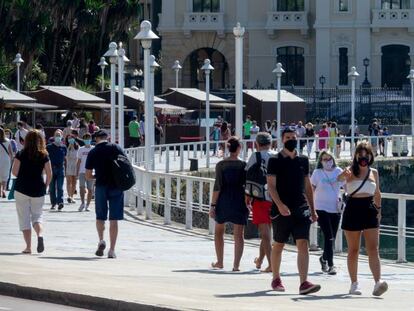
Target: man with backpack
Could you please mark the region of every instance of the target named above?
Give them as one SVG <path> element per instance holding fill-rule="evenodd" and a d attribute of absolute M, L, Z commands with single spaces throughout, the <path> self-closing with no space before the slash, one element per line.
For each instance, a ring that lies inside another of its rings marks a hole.
<path fill-rule="evenodd" d="M 119 175 L 123 173 L 121 166 L 117 169 L 114 163 L 117 164 L 119 158 L 127 159 L 123 151 L 118 145 L 108 142 L 108 133 L 104 130 L 100 130 L 95 133 L 96 145 L 88 154 L 85 166 L 85 176 L 87 180 L 96 179 L 95 198 L 96 226 L 99 238 L 98 247 L 95 254 L 100 257 L 103 256 L 106 245 L 104 238 L 105 222 L 108 218 L 109 211 L 110 233 L 110 248 L 108 252 L 108 258 L 116 258 L 115 248 L 118 232 L 118 221 L 123 219 L 124 203 L 124 196 L 123 191 L 128 189 L 118 180 L 124 177 Z M 125 182 L 130 180 L 124 176 Z M 95 175 L 91 174 L 94 169 Z"/>
<path fill-rule="evenodd" d="M 257 225 L 258 227 L 261 239 L 259 257 L 255 258 L 254 262 L 257 269 L 261 269 L 262 264 L 265 257 L 266 256 L 268 263 L 268 267 L 261 271 L 266 272 L 271 272 L 271 225 L 270 212 L 272 204 L 271 198 L 267 190 L 267 182 L 266 178 L 268 161 L 274 154 L 271 150 L 271 144 L 272 142 L 271 135 L 265 132 L 258 132 L 255 143 L 257 152 L 253 153 L 249 159 L 246 168 L 246 185 L 245 189 L 246 195 L 246 204 L 252 212 L 253 218 L 253 224 Z"/>

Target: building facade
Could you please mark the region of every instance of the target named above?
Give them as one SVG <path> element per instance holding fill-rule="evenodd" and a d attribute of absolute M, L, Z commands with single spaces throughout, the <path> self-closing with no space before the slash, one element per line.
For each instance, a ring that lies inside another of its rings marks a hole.
<path fill-rule="evenodd" d="M 215 69 L 212 75 L 212 84 L 215 89 L 234 87 L 235 64 L 235 41 L 232 28 L 239 22 L 246 30 L 244 41 L 244 83 L 246 87 L 256 87 L 267 88 L 275 85 L 275 77 L 272 71 L 280 61 L 286 71 L 281 84 L 310 87 L 320 87 L 320 81 L 325 81 L 325 87 L 347 87 L 350 83 L 347 74 L 351 66 L 356 66 L 360 74 L 357 85 L 361 84 L 365 78 L 364 58 L 367 66 L 367 77 L 372 86 L 401 87 L 409 82 L 406 78 L 412 63 L 414 66 L 414 0 L 162 0 L 161 10 L 157 29 L 161 37 L 162 89 L 175 86 L 175 73 L 170 69 L 177 58 L 183 65 L 179 78 L 181 87 L 191 87 L 204 88 L 204 76 L 200 69 L 205 58 L 210 58 Z"/>

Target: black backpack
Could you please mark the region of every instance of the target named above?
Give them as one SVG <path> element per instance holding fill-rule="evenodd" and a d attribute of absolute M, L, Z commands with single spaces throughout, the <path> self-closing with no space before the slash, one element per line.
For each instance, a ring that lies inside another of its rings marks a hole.
<path fill-rule="evenodd" d="M 135 173 L 133 167 L 127 157 L 123 154 L 118 154 L 112 161 L 112 174 L 114 178 L 115 184 L 118 189 L 125 191 L 129 190 L 130 188 L 134 186 L 136 182 L 136 178 Z"/>
<path fill-rule="evenodd" d="M 245 193 L 246 195 L 259 200 L 266 200 L 267 182 L 266 178 L 267 170 L 264 159 L 263 161 L 260 152 L 256 152 L 256 162 L 247 170 L 246 177 Z"/>

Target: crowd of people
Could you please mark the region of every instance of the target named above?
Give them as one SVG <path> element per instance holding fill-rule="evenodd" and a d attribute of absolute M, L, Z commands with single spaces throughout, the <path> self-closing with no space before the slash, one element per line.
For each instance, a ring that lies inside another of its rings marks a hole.
<path fill-rule="evenodd" d="M 369 259 L 371 271 L 375 282 L 372 294 L 378 297 L 388 290 L 388 284 L 381 279 L 381 268 L 379 256 L 379 227 L 381 215 L 381 199 L 378 171 L 372 168 L 375 156 L 372 146 L 367 142 L 362 142 L 357 145 L 351 166 L 343 170 L 336 165 L 334 154 L 328 149 L 321 150 L 315 168 L 311 175 L 308 157 L 301 155 L 298 149 L 298 135 L 297 127 L 286 127 L 282 134 L 283 149 L 275 155 L 272 150 L 272 136 L 267 132 L 255 133 L 255 151 L 246 163 L 238 158 L 243 144 L 235 136 L 228 138 L 227 145 L 230 155 L 216 165 L 216 176 L 209 215 L 216 221 L 214 238 L 217 260 L 211 264 L 213 269 L 223 269 L 224 263 L 223 255 L 225 223 L 233 223 L 234 251 L 233 271 L 239 271 L 244 245 L 244 228 L 247 224 L 249 215 L 252 214 L 252 223 L 258 226 L 261 240 L 258 256 L 253 261 L 256 268 L 261 269 L 264 260 L 267 259 L 267 266 L 262 272 L 272 272 L 271 288 L 276 291 L 286 291 L 281 276 L 282 253 L 286 244 L 292 237 L 298 251 L 297 265 L 300 279 L 299 294 L 315 293 L 322 287 L 308 280 L 310 226 L 312 222 L 318 222 L 324 237 L 324 249 L 319 261 L 323 272 L 329 275 L 336 275 L 337 271 L 334 262 L 334 243 L 339 226 L 344 230 L 348 246 L 348 270 L 351 282 L 349 295 L 361 295 L 362 291 L 357 277 L 361 235 L 365 240 L 365 245 Z M 340 187 L 345 188 L 347 195 L 343 200 L 340 193 Z M 271 245 L 271 229 L 273 229 L 273 245 Z"/>

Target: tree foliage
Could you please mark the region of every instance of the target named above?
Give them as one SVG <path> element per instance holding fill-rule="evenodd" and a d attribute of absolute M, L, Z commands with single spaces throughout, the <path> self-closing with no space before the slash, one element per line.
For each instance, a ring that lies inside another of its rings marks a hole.
<path fill-rule="evenodd" d="M 0 19 L 1 23 L 0 32 L 0 83 L 11 83 L 14 79 L 15 71 L 10 64 L 17 52 L 21 53 L 25 62 L 22 67 L 23 84 L 29 88 L 34 88 L 40 83 L 60 85 L 79 84 L 94 84 L 100 72 L 97 62 L 107 49 L 110 41 L 121 41 L 128 42 L 132 34 L 131 30 L 137 30 L 142 8 L 139 0 L 0 0 Z"/>

